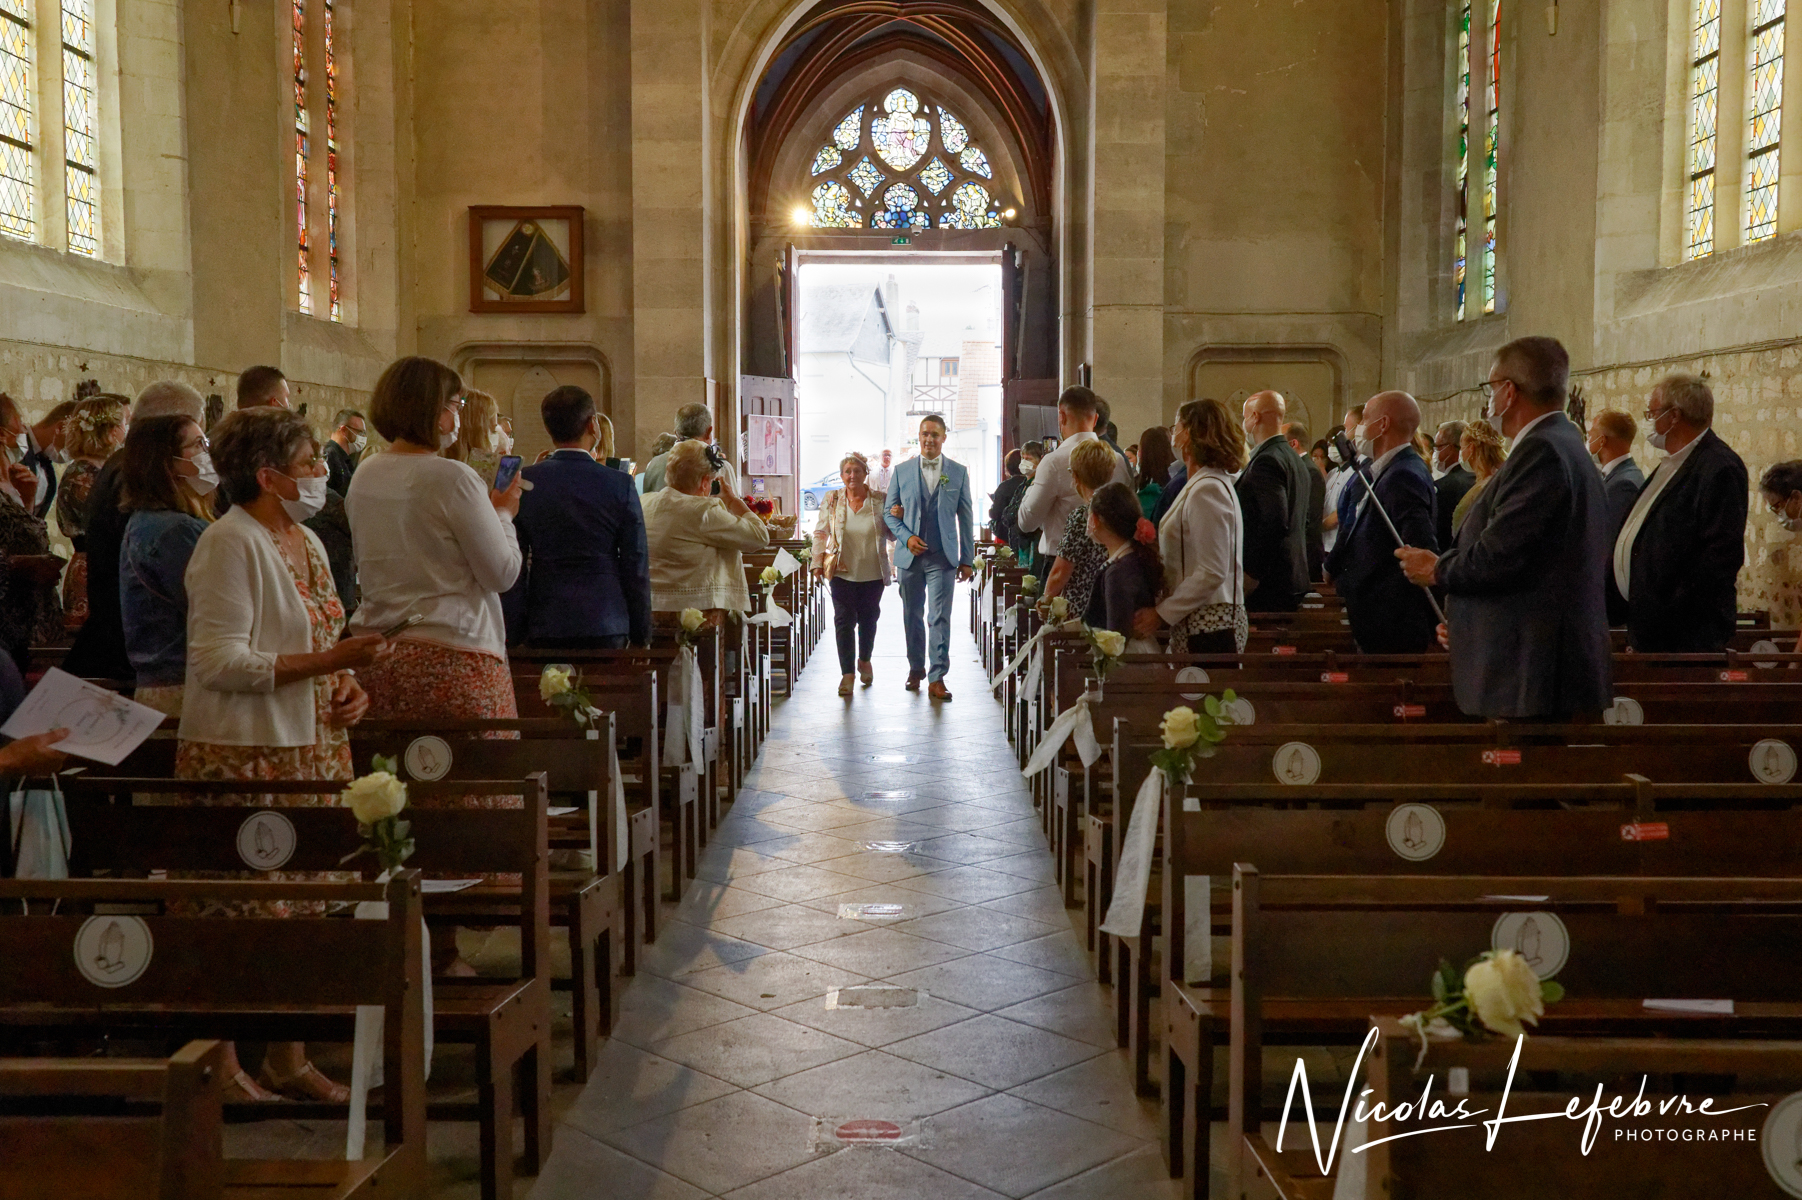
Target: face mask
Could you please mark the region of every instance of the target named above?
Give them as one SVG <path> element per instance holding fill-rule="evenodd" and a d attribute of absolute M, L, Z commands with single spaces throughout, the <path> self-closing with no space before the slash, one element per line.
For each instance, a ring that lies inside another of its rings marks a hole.
<path fill-rule="evenodd" d="M 367 445 L 367 435 L 352 434 L 347 448 L 350 455 L 360 455 L 365 449 Z"/>
<path fill-rule="evenodd" d="M 1666 448 L 1667 434 L 1657 431 L 1657 422 L 1655 421 L 1652 428 L 1647 434 L 1647 442 L 1653 448 L 1663 452 Z"/>
<path fill-rule="evenodd" d="M 498 453 L 503 455 L 511 453 L 513 443 L 510 435 L 502 428 L 497 427 L 494 436 L 494 440 Z"/>
<path fill-rule="evenodd" d="M 1028 477 L 1032 477 L 1036 470 L 1036 463 L 1028 462 L 1021 463 L 1022 474 Z"/>
<path fill-rule="evenodd" d="M 198 475 L 190 477 L 182 477 L 187 486 L 196 494 L 203 497 L 210 494 L 217 488 L 219 480 L 217 472 L 207 451 L 201 451 L 188 461 L 197 469 Z"/>
<path fill-rule="evenodd" d="M 1591 450 L 1590 456 L 1597 467 L 1600 468 L 1605 465 L 1602 460 L 1599 453 Z"/>
<path fill-rule="evenodd" d="M 1779 525 L 1785 530 L 1792 533 L 1802 531 L 1802 518 L 1792 516 L 1786 511 L 1779 511 L 1775 516 Z"/>
<path fill-rule="evenodd" d="M 460 414 L 457 410 L 453 410 L 453 426 L 449 432 L 441 432 L 439 439 L 440 450 L 447 450 L 456 443 L 460 429 Z"/>
<path fill-rule="evenodd" d="M 1327 456 L 1330 464 L 1334 466 L 1338 466 L 1342 465 L 1342 460 L 1337 446 L 1333 444 L 1329 444 L 1327 451 Z"/>
<path fill-rule="evenodd" d="M 293 521 L 303 522 L 314 516 L 324 507 L 327 497 L 327 477 L 319 476 L 296 479 L 285 475 L 296 484 L 299 494 L 298 498 L 293 500 L 283 498 L 281 502 L 284 510 Z"/>
<path fill-rule="evenodd" d="M 1374 457 L 1374 441 L 1368 436 L 1368 425 L 1361 423 L 1356 428 L 1354 438 L 1355 445 L 1359 454 L 1368 457 Z"/>

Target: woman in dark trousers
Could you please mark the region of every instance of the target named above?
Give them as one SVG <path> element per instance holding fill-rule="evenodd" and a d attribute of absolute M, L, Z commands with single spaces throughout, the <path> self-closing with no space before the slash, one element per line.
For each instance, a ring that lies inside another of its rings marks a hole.
<path fill-rule="evenodd" d="M 893 577 L 890 544 L 894 537 L 882 515 L 887 504 L 884 494 L 868 487 L 869 467 L 864 455 L 853 453 L 841 459 L 840 469 L 843 488 L 827 492 L 814 533 L 815 549 L 813 571 L 830 581 L 841 674 L 839 695 L 851 696 L 857 675 L 867 687 L 873 682 L 872 652 L 882 593 Z"/>

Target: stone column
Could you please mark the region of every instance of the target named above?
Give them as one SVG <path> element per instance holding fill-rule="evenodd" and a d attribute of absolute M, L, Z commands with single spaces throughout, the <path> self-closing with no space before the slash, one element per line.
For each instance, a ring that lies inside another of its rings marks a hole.
<path fill-rule="evenodd" d="M 1163 343 L 1167 0 L 1098 0 L 1093 19 L 1091 82 L 1091 136 L 1089 353 L 1094 389 L 1110 404 L 1122 438 L 1129 442 L 1141 428 L 1163 421 Z"/>
<path fill-rule="evenodd" d="M 631 7 L 632 197 L 634 395 L 630 403 L 637 442 L 630 452 L 643 462 L 656 435 L 669 428 L 675 410 L 684 404 L 708 399 L 708 228 L 706 219 L 708 92 L 705 57 L 708 6 L 700 0 L 633 0 Z"/>

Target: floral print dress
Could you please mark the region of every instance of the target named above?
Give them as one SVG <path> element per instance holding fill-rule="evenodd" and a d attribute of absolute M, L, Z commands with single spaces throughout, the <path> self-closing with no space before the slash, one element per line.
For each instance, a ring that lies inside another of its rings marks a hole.
<path fill-rule="evenodd" d="M 74 545 L 74 555 L 63 578 L 62 597 L 65 624 L 72 630 L 85 623 L 88 613 L 87 586 L 87 555 L 85 543 L 89 498 L 102 466 L 88 459 L 76 459 L 67 467 L 59 481 L 54 505 L 59 529 Z"/>

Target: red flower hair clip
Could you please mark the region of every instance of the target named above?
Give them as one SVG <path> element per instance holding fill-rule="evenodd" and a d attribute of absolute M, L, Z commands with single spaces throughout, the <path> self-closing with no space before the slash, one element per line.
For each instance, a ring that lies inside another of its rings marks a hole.
<path fill-rule="evenodd" d="M 1157 536 L 1156 526 L 1147 518 L 1141 517 L 1136 525 L 1134 537 L 1136 541 L 1145 544 L 1153 544 Z"/>

